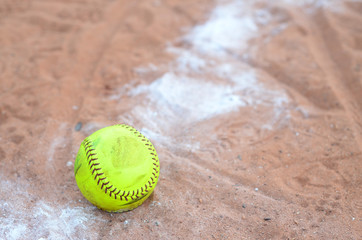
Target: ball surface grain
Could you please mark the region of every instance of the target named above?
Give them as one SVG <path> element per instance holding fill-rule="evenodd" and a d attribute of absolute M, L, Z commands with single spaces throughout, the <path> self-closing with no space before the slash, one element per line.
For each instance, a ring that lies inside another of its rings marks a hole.
<path fill-rule="evenodd" d="M 130 126 L 122 124 L 108 127 L 99 130 L 93 133 L 82 142 L 75 161 L 74 168 L 75 179 L 80 190 L 86 199 L 99 208 L 111 212 L 121 212 L 131 210 L 142 204 L 150 195 L 154 189 L 158 181 L 160 165 L 156 151 L 151 142 L 137 130 Z"/>

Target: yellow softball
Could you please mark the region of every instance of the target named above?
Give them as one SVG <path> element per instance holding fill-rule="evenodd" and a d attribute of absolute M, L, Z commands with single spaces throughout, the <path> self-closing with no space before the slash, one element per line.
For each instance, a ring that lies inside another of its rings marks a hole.
<path fill-rule="evenodd" d="M 111 212 L 121 212 L 131 210 L 142 204 L 150 195 L 153 191 L 158 181 L 160 165 L 156 151 L 151 142 L 137 130 L 130 126 L 122 124 L 108 127 L 99 130 L 93 133 L 82 142 L 75 161 L 74 169 L 75 179 L 80 190 L 86 199 L 99 208 Z"/>

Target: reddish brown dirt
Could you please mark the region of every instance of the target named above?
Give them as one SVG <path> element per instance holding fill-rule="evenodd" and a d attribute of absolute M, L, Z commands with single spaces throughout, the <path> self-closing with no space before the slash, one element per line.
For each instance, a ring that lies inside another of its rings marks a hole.
<path fill-rule="evenodd" d="M 104 1 L 80 0 L 54 1 L 17 1 L 0 0 L 0 239 L 362 239 L 361 169 L 362 127 L 362 1 L 286 1 L 229 1 L 213 2 L 204 0 Z M 161 165 L 160 179 L 153 195 L 141 206 L 130 212 L 117 214 L 104 212 L 91 205 L 78 191 L 73 172 L 74 158 L 83 139 L 97 129 L 117 123 L 125 123 L 133 126 L 149 137 L 158 151 Z"/>

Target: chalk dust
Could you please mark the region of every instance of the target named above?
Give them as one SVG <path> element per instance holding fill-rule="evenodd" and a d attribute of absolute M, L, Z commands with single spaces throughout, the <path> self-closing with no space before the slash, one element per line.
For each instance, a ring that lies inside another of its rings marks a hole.
<path fill-rule="evenodd" d="M 298 1 L 235 0 L 215 1 L 198 0 L 112 1 L 63 1 L 4 1 L 0 4 L 0 239 L 342 239 L 359 239 L 362 234 L 361 167 L 362 133 L 362 27 L 362 2 L 357 0 L 325 1 L 310 0 Z M 118 214 L 106 213 L 91 205 L 78 190 L 73 174 L 74 159 L 82 140 L 96 130 L 117 123 L 132 125 L 150 138 L 159 154 L 161 169 L 159 182 L 153 194 L 143 205 L 130 212 Z"/>

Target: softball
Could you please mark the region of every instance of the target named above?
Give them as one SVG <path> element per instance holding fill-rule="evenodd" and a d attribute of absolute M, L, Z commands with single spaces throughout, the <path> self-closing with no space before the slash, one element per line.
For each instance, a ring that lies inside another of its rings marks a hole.
<path fill-rule="evenodd" d="M 74 168 L 75 179 L 80 190 L 86 199 L 99 208 L 106 211 L 113 212 L 120 212 L 132 210 L 142 204 L 150 195 L 153 191 L 158 181 L 160 165 L 156 151 L 151 142 L 137 130 L 130 126 L 122 124 L 108 127 L 99 130 L 93 133 L 82 142 L 75 161 Z"/>

